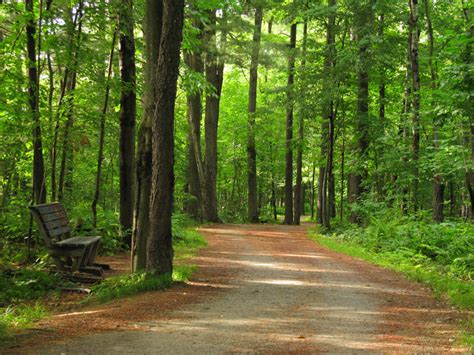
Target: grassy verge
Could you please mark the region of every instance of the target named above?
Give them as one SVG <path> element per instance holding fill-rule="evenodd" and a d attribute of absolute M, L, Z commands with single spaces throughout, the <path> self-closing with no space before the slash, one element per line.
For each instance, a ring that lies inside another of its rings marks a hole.
<path fill-rule="evenodd" d="M 351 241 L 338 239 L 337 236 L 322 235 L 316 232 L 310 232 L 311 238 L 329 249 L 349 255 L 392 270 L 402 273 L 412 280 L 423 283 L 429 286 L 436 297 L 447 297 L 451 304 L 461 309 L 470 310 L 474 310 L 474 284 L 470 281 L 459 280 L 443 273 L 444 268 L 441 268 L 434 263 L 427 262 L 426 260 L 420 261 L 413 257 L 412 253 L 400 251 L 397 252 L 383 251 L 374 252 L 365 246 Z M 463 335 L 463 342 L 472 350 L 474 346 L 474 319 L 469 315 L 467 320 L 461 324 Z"/>
<path fill-rule="evenodd" d="M 144 292 L 162 290 L 169 288 L 173 282 L 183 282 L 188 280 L 197 267 L 190 265 L 180 265 L 175 267 L 172 275 L 168 275 L 155 276 L 151 274 L 143 272 L 139 272 L 131 274 L 119 275 L 105 280 L 101 283 L 93 287 L 90 297 L 85 300 L 85 304 L 94 303 L 104 303 L 114 299 L 132 296 Z"/>
<path fill-rule="evenodd" d="M 427 284 L 433 291 L 437 297 L 447 296 L 452 304 L 462 309 L 474 309 L 474 286 L 472 282 L 454 279 L 448 275 L 444 275 L 436 271 L 436 265 L 420 264 L 411 258 L 405 258 L 402 253 L 381 252 L 377 253 L 371 251 L 362 246 L 333 239 L 329 236 L 314 233 L 311 235 L 313 239 L 332 250 L 344 253 L 370 262 L 402 273 L 413 280 Z"/>
<path fill-rule="evenodd" d="M 32 305 L 27 305 L 11 306 L 0 310 L 0 345 L 3 343 L 7 343 L 13 339 L 13 330 L 25 329 L 31 326 L 36 321 L 48 315 L 47 312 L 43 306 L 39 303 Z"/>

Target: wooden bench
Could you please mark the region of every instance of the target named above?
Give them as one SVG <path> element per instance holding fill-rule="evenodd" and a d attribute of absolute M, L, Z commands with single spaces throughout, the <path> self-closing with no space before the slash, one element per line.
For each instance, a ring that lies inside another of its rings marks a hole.
<path fill-rule="evenodd" d="M 99 247 L 101 236 L 86 237 L 82 236 L 76 237 L 71 237 L 71 230 L 66 212 L 63 206 L 59 202 L 54 203 L 31 206 L 29 207 L 38 225 L 46 246 L 56 266 L 60 271 L 75 272 L 79 271 L 93 274 L 102 277 L 103 275 L 103 270 L 107 265 L 93 264 Z"/>

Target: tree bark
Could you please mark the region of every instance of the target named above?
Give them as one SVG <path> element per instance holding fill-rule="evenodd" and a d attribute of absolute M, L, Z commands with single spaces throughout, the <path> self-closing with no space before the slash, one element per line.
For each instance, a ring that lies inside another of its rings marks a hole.
<path fill-rule="evenodd" d="M 285 166 L 285 216 L 284 223 L 289 225 L 293 224 L 293 114 L 294 102 L 293 87 L 294 81 L 295 59 L 296 38 L 297 30 L 297 24 L 295 23 L 291 25 L 289 49 L 288 62 L 287 100 L 286 119 L 286 143 Z"/>
<path fill-rule="evenodd" d="M 205 178 L 206 190 L 205 199 L 203 205 L 204 218 L 209 222 L 219 222 L 217 207 L 217 190 L 216 186 L 217 180 L 217 137 L 219 114 L 220 99 L 223 81 L 224 62 L 217 57 L 216 14 L 216 10 L 209 11 L 209 27 L 205 32 L 205 36 L 208 46 L 206 56 L 206 66 L 205 71 L 207 81 L 213 86 L 215 91 L 211 94 L 207 94 L 206 101 L 205 124 L 205 164 L 204 168 Z M 221 35 L 224 42 L 225 40 L 225 31 Z"/>
<path fill-rule="evenodd" d="M 204 183 L 202 158 L 200 146 L 201 138 L 201 122 L 202 114 L 201 93 L 198 91 L 191 93 L 187 93 L 187 118 L 189 127 L 188 131 L 187 144 L 188 159 L 187 164 L 187 179 L 186 190 L 192 197 L 187 199 L 185 205 L 185 209 L 188 214 L 195 219 L 202 219 L 202 194 L 201 187 Z M 191 70 L 198 73 L 203 73 L 203 66 L 201 53 L 198 49 L 193 52 L 184 53 L 184 60 Z M 196 25 L 200 26 L 197 20 Z"/>
<path fill-rule="evenodd" d="M 385 134 L 385 130 L 386 102 L 386 72 L 385 63 L 381 63 L 380 73 L 379 94 L 379 116 L 380 134 Z M 384 174 L 377 171 L 376 182 L 376 191 L 378 199 L 382 199 L 385 194 L 384 182 L 385 178 Z M 384 47 L 385 18 L 385 14 L 383 13 L 379 15 L 378 28 L 378 34 L 379 40 Z M 377 162 L 382 159 L 384 152 L 383 146 L 380 142 L 376 149 L 376 156 L 375 158 Z"/>
<path fill-rule="evenodd" d="M 444 219 L 444 196 L 445 186 L 442 175 L 439 173 L 435 172 L 432 184 L 433 191 L 432 192 L 432 203 L 433 213 L 432 217 L 435 222 L 442 222 Z M 429 46 L 429 64 L 431 80 L 431 87 L 433 91 L 437 89 L 437 74 L 433 58 L 434 58 L 434 40 L 433 29 L 430 12 L 430 4 L 428 0 L 424 0 L 425 13 L 427 22 L 427 30 Z M 433 145 L 435 149 L 435 152 L 439 150 L 439 121 L 437 118 L 435 113 L 433 113 Z M 434 108 L 435 102 L 431 102 L 432 108 Z"/>
<path fill-rule="evenodd" d="M 202 205 L 205 192 L 204 172 L 202 155 L 201 150 L 201 123 L 202 115 L 201 90 L 197 89 L 193 92 L 187 92 L 187 118 L 188 124 L 187 147 L 188 156 L 187 165 L 187 182 L 185 188 L 185 192 L 192 196 L 186 199 L 184 209 L 194 219 L 203 220 L 203 210 Z M 190 70 L 200 74 L 204 72 L 202 57 L 202 48 L 194 48 L 193 51 L 184 52 L 184 61 Z M 199 30 L 199 40 L 202 40 L 202 34 L 205 27 L 196 15 L 192 20 L 193 26 Z"/>
<path fill-rule="evenodd" d="M 371 26 L 373 19 L 373 8 L 372 0 L 357 4 L 355 30 L 359 48 L 358 51 L 357 80 L 358 84 L 357 105 L 356 131 L 357 137 L 356 148 L 358 159 L 357 169 L 349 174 L 349 202 L 353 204 L 358 202 L 364 190 L 363 186 L 363 182 L 367 175 L 367 166 L 369 142 L 369 75 L 370 55 L 369 51 L 370 43 L 370 38 L 372 30 Z M 350 215 L 349 219 L 351 223 L 361 223 L 361 217 L 358 213 L 353 211 Z"/>
<path fill-rule="evenodd" d="M 73 149 L 70 137 L 74 121 L 74 97 L 77 77 L 77 73 L 79 54 L 79 50 L 82 36 L 83 10 L 84 2 L 80 0 L 73 24 L 71 35 L 71 50 L 72 62 L 69 64 L 67 80 L 63 84 L 65 87 L 65 96 L 64 104 L 66 107 L 66 117 L 67 117 L 63 135 L 62 154 L 59 179 L 58 194 L 59 200 L 63 200 L 65 191 L 72 188 L 73 154 Z M 76 23 L 78 27 L 76 32 L 75 27 Z M 76 36 L 74 39 L 74 33 Z"/>
<path fill-rule="evenodd" d="M 259 58 L 261 31 L 262 26 L 263 10 L 261 5 L 256 5 L 255 12 L 255 19 L 250 67 L 249 88 L 248 114 L 247 129 L 247 151 L 248 179 L 248 219 L 250 223 L 259 223 L 259 217 L 257 196 L 257 176 L 255 136 L 255 118 L 257 103 L 258 66 L 259 62 Z"/>
<path fill-rule="evenodd" d="M 99 146 L 95 187 L 94 199 L 91 205 L 92 213 L 92 223 L 94 230 L 97 226 L 97 205 L 99 201 L 100 195 L 102 164 L 104 157 L 103 151 L 104 149 L 105 125 L 106 121 L 109 98 L 110 88 L 110 81 L 112 73 L 114 52 L 115 48 L 116 40 L 116 31 L 114 31 L 112 41 L 112 43 L 109 55 L 109 60 L 107 70 L 107 74 L 105 86 L 105 90 L 104 101 L 101 114 L 100 121 Z"/>
<path fill-rule="evenodd" d="M 33 122 L 33 198 L 35 204 L 46 203 L 46 193 L 45 176 L 41 129 L 39 109 L 39 82 L 36 55 L 36 46 L 35 42 L 36 28 L 34 17 L 33 0 L 25 0 L 25 6 L 26 12 L 30 14 L 26 27 L 27 45 L 28 67 L 28 96 L 29 106 Z"/>
<path fill-rule="evenodd" d="M 181 46 L 184 10 L 184 0 L 163 0 L 163 17 L 162 34 L 159 57 L 153 84 L 155 92 L 155 108 L 153 124 L 153 134 L 152 145 L 153 149 L 152 172 L 152 185 L 150 201 L 150 233 L 147 245 L 147 270 L 157 275 L 172 274 L 173 268 L 172 223 L 171 223 L 173 204 L 174 172 L 174 115 Z"/>
<path fill-rule="evenodd" d="M 302 103 L 299 114 L 298 137 L 297 153 L 296 166 L 296 180 L 294 202 L 294 218 L 293 223 L 299 226 L 302 213 L 303 215 L 304 203 L 302 185 L 302 177 L 303 157 L 304 135 L 304 108 Z M 303 27 L 303 33 L 302 56 L 301 69 L 303 77 L 305 75 L 306 63 L 307 39 L 307 20 L 305 20 Z"/>
<path fill-rule="evenodd" d="M 472 8 L 470 8 L 468 2 L 463 1 L 463 10 L 465 19 L 467 26 L 467 35 L 468 39 L 463 55 L 463 60 L 465 67 L 464 71 L 465 71 L 463 82 L 464 90 L 468 93 L 472 93 L 474 89 L 474 75 L 469 68 L 472 63 L 472 41 L 474 34 L 474 25 L 472 21 Z M 471 156 L 471 164 L 474 164 L 474 100 L 473 95 L 469 95 L 465 104 L 465 111 L 466 115 L 469 119 L 468 143 L 470 144 Z M 466 175 L 466 185 L 468 190 L 470 202 L 470 215 L 471 219 L 474 219 L 474 172 L 472 168 L 468 168 Z"/>
<path fill-rule="evenodd" d="M 137 182 L 134 209 L 134 224 L 132 236 L 132 250 L 131 254 L 132 262 L 132 267 L 134 271 L 146 269 L 147 263 L 147 246 L 150 228 L 150 200 L 152 181 L 152 125 L 155 108 L 155 94 L 154 83 L 156 75 L 156 67 L 160 50 L 160 43 L 162 30 L 163 12 L 163 0 L 146 0 L 145 9 L 146 7 L 144 22 L 145 50 L 146 61 L 144 69 L 145 73 L 144 77 L 145 81 L 144 94 L 143 100 L 144 104 L 143 116 L 139 131 L 138 146 L 137 152 L 136 177 Z"/>
<path fill-rule="evenodd" d="M 323 120 L 322 127 L 321 156 L 325 158 L 325 162 L 320 167 L 318 194 L 318 204 L 319 214 L 318 221 L 326 228 L 330 228 L 331 212 L 331 201 L 334 197 L 330 193 L 332 189 L 331 187 L 333 164 L 334 130 L 334 118 L 335 113 L 334 104 L 334 99 L 332 91 L 334 83 L 333 76 L 335 61 L 335 25 L 336 17 L 335 8 L 337 4 L 336 0 L 328 0 L 328 6 L 331 10 L 328 16 L 326 39 L 326 45 L 324 59 L 324 66 L 323 91 L 324 95 L 322 106 L 322 111 Z"/>
<path fill-rule="evenodd" d="M 315 179 L 316 169 L 316 165 L 313 161 L 312 169 L 311 186 L 311 198 L 310 202 L 311 214 L 311 218 L 313 221 L 315 214 L 315 208 L 314 210 L 315 204 Z"/>
<path fill-rule="evenodd" d="M 412 82 L 411 95 L 412 112 L 411 112 L 413 136 L 412 147 L 412 155 L 414 179 L 413 180 L 413 205 L 414 211 L 417 211 L 419 207 L 418 195 L 419 191 L 418 162 L 420 147 L 420 86 L 419 61 L 418 57 L 419 45 L 418 10 L 418 0 L 409 0 L 410 10 L 409 24 L 411 31 L 411 44 L 410 51 Z"/>
<path fill-rule="evenodd" d="M 120 52 L 121 71 L 120 126 L 120 141 L 119 145 L 120 159 L 120 222 L 124 240 L 127 245 L 131 248 L 131 232 L 133 221 L 133 203 L 135 155 L 135 131 L 136 109 L 136 81 L 135 50 L 133 16 L 133 0 L 122 0 L 119 7 Z"/>

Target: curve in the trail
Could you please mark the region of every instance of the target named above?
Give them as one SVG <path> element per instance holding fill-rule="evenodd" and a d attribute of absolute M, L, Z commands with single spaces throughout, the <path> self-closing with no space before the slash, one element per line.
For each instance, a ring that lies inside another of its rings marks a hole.
<path fill-rule="evenodd" d="M 201 229 L 209 241 L 209 247 L 192 261 L 201 268 L 190 284 L 222 289 L 214 297 L 179 307 L 164 317 L 153 321 L 136 323 L 137 331 L 106 332 L 86 336 L 35 351 L 44 354 L 142 354 L 189 353 L 198 354 L 244 352 L 258 353 L 379 352 L 441 352 L 454 351 L 453 338 L 456 334 L 455 319 L 450 310 L 433 299 L 424 287 L 407 281 L 399 275 L 324 249 L 309 239 L 304 227 L 286 226 L 234 225 L 218 225 Z"/>

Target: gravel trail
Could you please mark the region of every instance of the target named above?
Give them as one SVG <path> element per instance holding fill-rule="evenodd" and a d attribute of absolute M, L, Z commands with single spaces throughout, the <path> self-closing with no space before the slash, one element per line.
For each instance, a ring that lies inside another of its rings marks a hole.
<path fill-rule="evenodd" d="M 308 238 L 304 227 L 260 225 L 217 225 L 201 229 L 210 245 L 191 261 L 200 267 L 190 283 L 180 291 L 192 298 L 193 290 L 201 288 L 215 291 L 184 304 L 177 302 L 176 307 L 151 320 L 132 320 L 123 331 L 103 331 L 35 349 L 31 353 L 48 354 L 154 354 L 275 353 L 368 353 L 405 352 L 440 353 L 462 351 L 453 345 L 456 335 L 457 313 L 432 298 L 425 287 L 408 281 L 397 274 L 322 248 Z"/>

